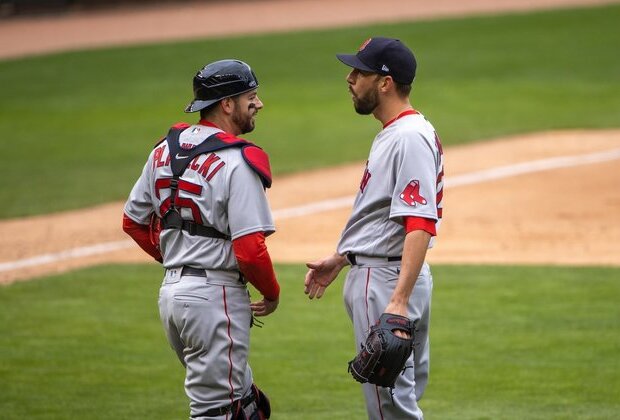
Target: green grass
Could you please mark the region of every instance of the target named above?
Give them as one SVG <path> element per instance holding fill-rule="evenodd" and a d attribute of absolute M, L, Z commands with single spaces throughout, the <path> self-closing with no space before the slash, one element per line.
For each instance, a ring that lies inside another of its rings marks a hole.
<path fill-rule="evenodd" d="M 620 413 L 620 305 L 620 269 L 605 268 L 437 266 L 433 269 L 435 285 L 433 300 L 431 380 L 421 405 L 429 419 L 613 419 Z M 186 418 L 188 409 L 183 390 L 183 370 L 166 342 L 158 318 L 157 297 L 162 269 L 154 265 L 98 267 L 0 288 L 0 411 L 3 419 L 128 419 L 132 418 L 169 419 Z M 263 329 L 253 329 L 251 360 L 256 380 L 272 398 L 275 419 L 363 419 L 365 415 L 359 386 L 346 373 L 346 363 L 354 353 L 351 329 L 342 304 L 341 281 L 335 284 L 321 301 L 308 301 L 302 291 L 303 266 L 277 266 L 282 289 L 281 305 L 277 312 L 266 319 Z"/>
<path fill-rule="evenodd" d="M 420 65 L 412 97 L 414 104 L 434 122 L 446 146 L 506 134 L 561 128 L 597 128 L 618 126 L 620 114 L 620 56 L 618 52 L 620 5 L 528 14 L 381 25 L 321 31 L 309 31 L 68 53 L 0 62 L 0 163 L 2 179 L 0 218 L 38 214 L 125 199 L 152 145 L 174 121 L 194 119 L 181 111 L 191 96 L 191 79 L 196 70 L 209 61 L 233 56 L 251 62 L 261 82 L 260 94 L 266 106 L 259 118 L 257 130 L 248 136 L 269 150 L 275 174 L 365 159 L 369 144 L 380 125 L 370 117 L 361 117 L 354 114 L 344 79 L 348 69 L 335 59 L 335 52 L 353 52 L 365 37 L 378 34 L 399 37 L 414 49 Z"/>

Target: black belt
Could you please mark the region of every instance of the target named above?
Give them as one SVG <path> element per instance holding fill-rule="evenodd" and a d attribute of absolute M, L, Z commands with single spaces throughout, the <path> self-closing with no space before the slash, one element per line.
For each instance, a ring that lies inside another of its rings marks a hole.
<path fill-rule="evenodd" d="M 223 233 L 212 227 L 198 224 L 192 221 L 183 220 L 180 227 L 172 223 L 168 222 L 168 218 L 163 218 L 161 222 L 162 229 L 169 229 L 174 228 L 181 229 L 187 232 L 193 236 L 199 236 L 215 238 L 220 239 L 230 240 L 232 238 L 230 236 Z"/>
<path fill-rule="evenodd" d="M 208 277 L 206 271 L 208 269 L 200 268 L 196 268 L 189 266 L 183 266 L 181 270 L 181 276 L 187 276 Z M 243 276 L 241 272 L 239 272 L 239 280 L 240 282 L 245 284 L 245 281 Z"/>
<path fill-rule="evenodd" d="M 388 262 L 393 262 L 400 261 L 402 260 L 402 256 L 382 257 L 366 256 L 369 258 L 383 259 Z M 346 256 L 351 265 L 357 265 L 356 256 L 358 255 L 350 253 L 347 253 Z"/>
<path fill-rule="evenodd" d="M 209 410 L 195 417 L 214 417 L 226 415 L 230 412 L 237 401 L 233 402 L 233 403 L 223 407 L 215 408 Z M 246 407 L 256 400 L 253 392 L 246 397 L 241 400 L 241 404 L 244 409 Z"/>
<path fill-rule="evenodd" d="M 181 276 L 190 276 L 207 277 L 205 269 L 196 268 L 188 266 L 183 266 L 181 273 Z"/>

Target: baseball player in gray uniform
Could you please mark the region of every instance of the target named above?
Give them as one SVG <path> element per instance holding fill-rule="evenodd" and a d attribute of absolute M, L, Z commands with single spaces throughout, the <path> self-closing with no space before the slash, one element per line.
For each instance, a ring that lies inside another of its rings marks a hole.
<path fill-rule="evenodd" d="M 382 129 L 374 139 L 350 218 L 345 227 L 334 255 L 307 264 L 308 270 L 305 279 L 305 292 L 311 298 L 320 298 L 344 266 L 350 265 L 343 292 L 346 309 L 353 323 L 356 345 L 364 342 L 370 327 L 377 322 L 383 312 L 409 317 L 415 323 L 414 350 L 392 390 L 367 383 L 362 385 L 369 419 L 422 419 L 423 415 L 417 403 L 424 393 L 429 373 L 429 327 L 432 285 L 431 271 L 425 260 L 427 249 L 431 247 L 442 217 L 443 173 L 443 155 L 440 141 L 432 125 L 410 105 L 409 95 L 416 69 L 416 61 L 412 52 L 399 40 L 377 37 L 366 40 L 355 55 L 337 54 L 338 59 L 352 68 L 346 79 L 355 109 L 361 115 L 371 114 L 382 123 Z M 402 337 L 408 333 L 397 331 Z"/>
<path fill-rule="evenodd" d="M 129 196 L 124 209 L 123 229 L 152 257 L 163 263 L 165 273 L 159 296 L 160 317 L 169 342 L 186 370 L 185 391 L 190 400 L 190 419 L 269 419 L 270 409 L 268 398 L 254 384 L 252 372 L 248 364 L 250 328 L 257 316 L 266 316 L 276 310 L 279 300 L 279 288 L 264 238 L 276 230 L 264 190 L 272 185 L 268 158 L 264 150 L 237 136 L 254 130 L 256 113 L 264 106 L 257 95 L 258 81 L 248 64 L 237 60 L 222 60 L 206 65 L 193 78 L 194 98 L 185 112 L 200 112 L 200 121 L 193 125 L 179 123 L 171 127 L 166 137 L 155 146 Z M 250 281 L 262 295 L 262 299 L 252 302 L 245 284 Z"/>

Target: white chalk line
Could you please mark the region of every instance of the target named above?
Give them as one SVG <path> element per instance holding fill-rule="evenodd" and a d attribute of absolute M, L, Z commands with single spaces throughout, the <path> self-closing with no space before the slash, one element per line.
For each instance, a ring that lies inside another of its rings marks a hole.
<path fill-rule="evenodd" d="M 54 263 L 61 261 L 103 254 L 132 247 L 134 242 L 130 240 L 123 240 L 121 241 L 109 242 L 87 246 L 79 247 L 55 253 L 44 254 L 24 259 L 0 263 L 0 272 L 6 271 L 10 271 L 22 268 Z"/>
<path fill-rule="evenodd" d="M 606 151 L 580 155 L 556 157 L 537 160 L 482 170 L 446 178 L 444 183 L 446 187 L 455 187 L 476 184 L 530 173 L 600 163 L 620 159 L 620 148 Z M 103 254 L 133 247 L 135 243 L 131 240 L 122 240 L 75 248 L 55 253 L 50 253 L 18 260 L 0 263 L 0 272 L 8 271 L 58 262 L 66 260 Z M 356 196 L 352 195 L 344 197 L 316 202 L 300 206 L 292 207 L 273 211 L 274 220 L 280 220 L 310 215 L 322 212 L 351 207 Z"/>
<path fill-rule="evenodd" d="M 599 163 L 620 159 L 620 148 L 606 151 L 582 155 L 549 158 L 477 171 L 445 178 L 444 185 L 448 187 L 453 187 L 469 185 L 511 177 L 524 174 L 556 169 Z M 275 219 L 284 219 L 309 215 L 324 211 L 333 210 L 352 206 L 355 195 L 312 203 L 306 205 L 272 211 Z"/>

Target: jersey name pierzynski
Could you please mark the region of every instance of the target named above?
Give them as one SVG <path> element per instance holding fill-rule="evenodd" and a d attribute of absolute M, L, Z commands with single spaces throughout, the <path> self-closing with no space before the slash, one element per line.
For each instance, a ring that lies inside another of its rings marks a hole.
<path fill-rule="evenodd" d="M 248 164 L 248 154 L 255 153 L 258 148 L 248 143 L 252 149 L 244 153 L 240 147 L 226 147 L 219 150 L 201 154 L 191 159 L 178 181 L 176 205 L 183 219 L 211 227 L 233 239 L 262 230 L 267 235 L 276 231 L 264 188 L 270 185 L 270 175 L 267 162 L 263 168 Z M 156 209 L 157 216 L 161 217 L 166 213 L 171 200 L 170 181 L 173 176 L 169 146 L 164 140 L 154 148 L 149 157 L 125 207 L 125 214 L 137 223 L 148 224 L 152 208 Z M 239 270 L 230 240 L 192 235 L 183 230 L 164 229 L 160 237 L 161 249 L 165 268 L 187 265 L 196 265 L 224 270 Z M 201 125 L 185 126 L 179 137 L 179 150 L 176 154 L 177 161 L 183 161 L 185 151 L 189 151 L 214 134 L 219 133 L 218 141 L 239 140 L 214 127 Z"/>

